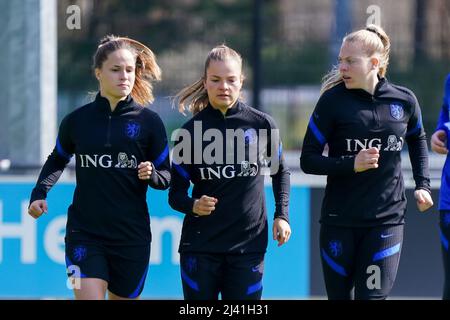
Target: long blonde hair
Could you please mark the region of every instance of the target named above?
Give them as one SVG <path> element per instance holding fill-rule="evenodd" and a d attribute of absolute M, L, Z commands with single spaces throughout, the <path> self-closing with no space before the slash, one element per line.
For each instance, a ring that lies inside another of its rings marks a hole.
<path fill-rule="evenodd" d="M 384 77 L 386 73 L 389 62 L 390 46 L 390 40 L 384 30 L 379 26 L 372 24 L 363 29 L 351 33 L 344 37 L 343 42 L 360 42 L 365 52 L 369 57 L 375 54 L 379 54 L 380 64 L 378 73 L 380 77 Z M 325 75 L 322 80 L 322 84 L 320 94 L 321 94 L 342 82 L 342 78 L 340 74 L 338 66 L 333 66 L 332 70 Z"/>
<path fill-rule="evenodd" d="M 175 96 L 173 102 L 174 105 L 178 104 L 178 109 L 180 113 L 185 114 L 186 109 L 193 113 L 195 115 L 207 106 L 209 101 L 207 92 L 204 86 L 204 82 L 206 79 L 207 70 L 211 61 L 224 61 L 227 59 L 233 59 L 238 62 L 241 70 L 242 81 L 244 77 L 242 71 L 242 58 L 239 53 L 225 45 L 221 44 L 213 48 L 209 53 L 205 62 L 203 76 L 195 82 L 179 91 Z"/>
<path fill-rule="evenodd" d="M 152 82 L 161 80 L 161 70 L 156 61 L 156 58 L 153 52 L 145 45 L 135 40 L 129 38 L 116 36 L 112 35 L 108 35 L 102 39 L 93 57 L 93 69 L 101 69 L 103 64 L 107 59 L 109 54 L 120 49 L 126 49 L 136 56 L 135 81 L 131 94 L 132 98 L 140 105 L 144 106 L 154 101 L 153 90 L 153 86 Z"/>

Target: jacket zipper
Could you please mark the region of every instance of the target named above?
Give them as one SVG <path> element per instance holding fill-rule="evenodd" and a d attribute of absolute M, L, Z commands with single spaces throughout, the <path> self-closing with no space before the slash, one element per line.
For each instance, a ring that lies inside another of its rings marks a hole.
<path fill-rule="evenodd" d="M 111 115 L 109 115 L 108 118 L 107 135 L 107 137 L 106 142 L 104 146 L 107 147 L 111 147 L 110 139 L 111 123 Z"/>
<path fill-rule="evenodd" d="M 377 102 L 375 97 L 373 95 L 372 97 L 373 113 L 375 125 L 375 129 L 379 128 L 380 126 L 380 121 L 379 116 L 377 110 Z"/>
<path fill-rule="evenodd" d="M 224 129 L 225 145 L 224 156 L 225 154 L 225 159 L 223 159 L 224 163 L 227 163 L 228 155 L 229 152 L 233 152 L 233 158 L 234 156 L 234 151 L 230 151 L 234 148 L 232 148 L 234 142 L 234 138 L 233 141 L 229 141 L 227 138 L 226 131 L 227 133 L 227 122 L 226 115 L 225 115 L 221 113 L 223 121 Z M 234 163 L 234 157 L 232 160 L 232 163 Z"/>

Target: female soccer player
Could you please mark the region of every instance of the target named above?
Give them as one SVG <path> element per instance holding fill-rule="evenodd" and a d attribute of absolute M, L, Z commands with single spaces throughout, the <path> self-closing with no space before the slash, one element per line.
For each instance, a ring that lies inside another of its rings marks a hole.
<path fill-rule="evenodd" d="M 181 275 L 185 299 L 198 299 L 217 300 L 220 294 L 223 300 L 261 299 L 264 257 L 268 241 L 268 229 L 264 191 L 264 174 L 271 174 L 276 206 L 272 233 L 279 246 L 287 242 L 291 233 L 288 217 L 290 175 L 284 161 L 276 124 L 270 116 L 247 105 L 240 98 L 240 92 L 243 84 L 242 59 L 236 51 L 224 45 L 220 45 L 211 50 L 206 60 L 203 77 L 178 94 L 179 110 L 183 113 L 187 107 L 194 115 L 179 131 L 178 142 L 174 147 L 172 165 L 172 182 L 169 193 L 169 203 L 175 209 L 185 214 L 180 245 L 179 246 Z M 192 195 L 187 194 L 191 183 L 193 184 Z"/>
<path fill-rule="evenodd" d="M 46 196 L 74 154 L 76 158 L 76 187 L 72 203 L 69 208 L 66 231 L 66 261 L 68 269 L 78 280 L 79 285 L 74 287 L 75 299 L 104 299 L 107 290 L 110 299 L 137 298 L 143 289 L 149 265 L 151 234 L 146 195 L 148 186 L 157 189 L 167 189 L 170 182 L 170 170 L 169 153 L 165 128 L 159 116 L 144 106 L 153 102 L 152 81 L 160 79 L 161 72 L 152 51 L 140 42 L 128 38 L 108 36 L 100 42 L 94 57 L 94 71 L 99 83 L 99 91 L 94 101 L 72 112 L 63 119 L 60 126 L 55 148 L 44 165 L 31 195 L 29 214 L 36 219 L 47 211 Z"/>
<path fill-rule="evenodd" d="M 415 196 L 420 211 L 426 210 L 433 205 L 430 190 L 426 139 L 421 119 L 421 111 L 416 97 L 410 90 L 390 83 L 385 77 L 389 59 L 390 41 L 383 29 L 374 24 L 350 34 L 344 38 L 339 55 L 339 67 L 331 71 L 324 79 L 320 98 L 310 119 L 301 156 L 301 167 L 305 173 L 328 176 L 321 214 L 320 247 L 324 278 L 329 299 L 351 299 L 353 287 L 355 299 L 386 299 L 393 285 L 397 271 L 403 237 L 403 227 L 406 204 L 405 190 L 401 169 L 401 151 L 407 142 L 416 185 Z M 328 155 L 321 154 L 328 143 Z"/>

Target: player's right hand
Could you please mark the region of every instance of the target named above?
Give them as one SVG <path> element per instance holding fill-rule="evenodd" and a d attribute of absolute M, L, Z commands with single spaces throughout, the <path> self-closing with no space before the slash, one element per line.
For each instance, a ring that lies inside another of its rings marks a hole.
<path fill-rule="evenodd" d="M 372 147 L 368 149 L 363 149 L 356 155 L 354 163 L 354 171 L 357 172 L 362 172 L 370 169 L 374 169 L 378 168 L 378 160 L 380 156 L 378 148 L 374 147 Z"/>
<path fill-rule="evenodd" d="M 218 201 L 218 199 L 216 198 L 203 195 L 200 199 L 196 199 L 193 206 L 193 212 L 197 215 L 201 216 L 210 215 L 212 211 L 216 210 L 215 209 L 215 205 Z"/>
<path fill-rule="evenodd" d="M 435 152 L 439 154 L 447 154 L 448 152 L 446 145 L 447 136 L 445 131 L 443 130 L 438 130 L 432 135 L 431 140 L 431 149 Z"/>
<path fill-rule="evenodd" d="M 28 214 L 31 216 L 36 219 L 40 217 L 42 214 L 47 213 L 48 209 L 46 200 L 36 200 L 32 202 L 28 209 Z"/>

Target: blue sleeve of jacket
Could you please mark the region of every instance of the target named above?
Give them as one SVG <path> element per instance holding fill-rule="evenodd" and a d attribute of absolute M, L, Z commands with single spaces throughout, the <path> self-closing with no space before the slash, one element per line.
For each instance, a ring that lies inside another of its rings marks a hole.
<path fill-rule="evenodd" d="M 406 137 L 406 141 L 408 144 L 408 150 L 413 172 L 413 177 L 416 184 L 416 189 L 424 189 L 431 192 L 430 185 L 429 171 L 428 150 L 425 132 L 423 126 L 420 106 L 418 101 L 414 94 L 411 93 L 411 103 L 413 108 L 413 112 L 408 123 Z"/>
<path fill-rule="evenodd" d="M 171 180 L 170 165 L 169 154 L 170 152 L 165 127 L 160 117 L 155 112 L 151 124 L 153 129 L 151 139 L 151 148 L 149 158 L 153 165 L 153 169 L 149 181 L 149 186 L 155 189 L 163 190 L 168 188 Z"/>
<path fill-rule="evenodd" d="M 275 201 L 275 207 L 274 218 L 281 218 L 289 222 L 289 209 L 290 187 L 290 172 L 285 162 L 279 130 L 274 120 L 269 116 L 267 116 L 268 122 L 269 138 L 267 147 L 271 150 L 270 159 L 271 159 L 270 164 L 271 168 L 272 188 Z"/>
<path fill-rule="evenodd" d="M 334 119 L 332 104 L 331 97 L 327 97 L 327 91 L 320 98 L 311 116 L 307 129 L 303 144 L 300 161 L 300 165 L 303 171 L 308 174 L 322 175 L 341 174 L 354 174 L 354 156 L 342 157 L 330 157 L 322 155 L 325 146 L 334 128 Z"/>
<path fill-rule="evenodd" d="M 444 89 L 444 94 L 443 101 L 438 122 L 436 129 L 436 131 L 439 130 L 444 130 L 445 123 L 449 122 L 450 121 L 449 116 L 449 112 L 450 112 L 449 108 L 450 102 L 450 74 L 449 74 L 446 79 Z"/>
<path fill-rule="evenodd" d="M 190 137 L 184 136 L 180 141 L 181 135 L 179 135 L 176 139 L 173 151 L 173 156 L 171 172 L 172 176 L 171 184 L 169 190 L 169 205 L 175 210 L 188 215 L 194 215 L 193 211 L 193 207 L 195 200 L 188 194 L 191 178 L 191 161 L 192 157 L 183 153 L 185 152 L 192 152 L 190 141 L 186 141 L 186 139 L 190 140 Z M 183 161 L 183 156 L 186 156 L 187 161 Z M 187 130 L 181 128 L 182 132 L 187 132 Z M 183 150 L 182 146 L 186 146 Z"/>

